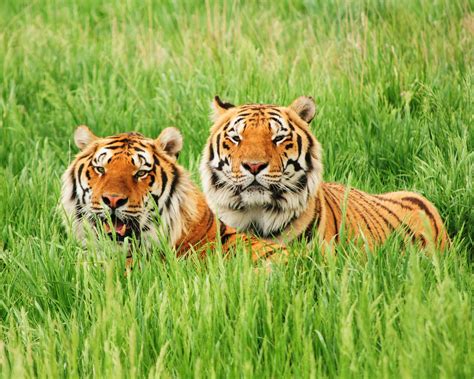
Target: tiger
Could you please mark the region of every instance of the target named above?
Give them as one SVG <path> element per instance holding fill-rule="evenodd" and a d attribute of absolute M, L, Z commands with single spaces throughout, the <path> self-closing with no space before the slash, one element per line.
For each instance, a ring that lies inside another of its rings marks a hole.
<path fill-rule="evenodd" d="M 322 147 L 308 126 L 316 115 L 316 105 L 312 97 L 300 96 L 287 107 L 265 104 L 247 104 L 238 106 L 222 101 L 217 95 L 213 101 L 211 118 L 213 125 L 203 151 L 200 166 L 201 179 L 206 198 L 212 209 L 224 222 L 240 231 L 247 231 L 266 239 L 280 241 L 303 240 L 333 249 L 343 241 L 359 241 L 371 250 L 384 243 L 393 232 L 398 231 L 405 238 L 425 246 L 429 245 L 443 249 L 447 246 L 449 239 L 442 220 L 435 206 L 424 197 L 414 192 L 402 191 L 379 194 L 371 194 L 340 184 L 323 181 Z"/>
<path fill-rule="evenodd" d="M 188 172 L 176 162 L 183 145 L 183 139 L 179 130 L 173 127 L 165 128 L 156 139 L 147 138 L 136 132 L 118 134 L 102 138 L 98 137 L 84 124 L 75 129 L 74 140 L 80 151 L 67 168 L 62 177 L 61 205 L 64 210 L 66 223 L 72 226 L 72 233 L 79 239 L 84 239 L 88 231 L 93 231 L 97 237 L 105 234 L 115 241 L 122 243 L 128 238 L 133 238 L 143 244 L 159 243 L 165 239 L 170 243 L 178 257 L 186 256 L 195 251 L 201 258 L 209 251 L 221 247 L 224 254 L 230 253 L 239 243 L 250 247 L 252 261 L 263 260 L 267 262 L 282 259 L 287 253 L 285 247 L 280 244 L 270 243 L 238 232 L 233 228 L 218 220 L 207 204 L 204 195 L 191 180 Z M 133 263 L 130 253 L 127 258 L 129 266 Z"/>

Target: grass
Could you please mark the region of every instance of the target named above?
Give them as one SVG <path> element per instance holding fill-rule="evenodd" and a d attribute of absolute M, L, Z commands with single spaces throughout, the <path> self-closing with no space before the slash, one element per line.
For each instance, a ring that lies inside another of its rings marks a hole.
<path fill-rule="evenodd" d="M 472 93 L 473 9 L 469 1 L 313 1 L 237 2 L 113 1 L 4 1 L 0 7 L 0 377 L 385 377 L 474 377 L 472 304 L 474 232 L 474 139 Z M 86 123 L 99 135 L 134 130 L 156 137 L 165 126 L 179 126 L 186 139 L 180 161 L 198 181 L 198 158 L 209 131 L 209 103 L 216 93 L 229 102 L 259 102 L 287 104 L 300 95 L 314 95 L 320 110 L 311 128 L 324 147 L 325 178 L 378 193 L 403 188 L 418 191 L 433 201 L 440 210 L 454 243 L 447 255 L 431 254 L 402 247 L 396 237 L 371 255 L 350 246 L 341 246 L 336 258 L 322 258 L 317 247 L 291 246 L 294 256 L 287 266 L 277 267 L 270 276 L 255 273 L 245 254 L 226 262 L 216 255 L 204 261 L 177 261 L 169 250 L 165 262 L 156 255 L 142 261 L 143 269 L 124 278 L 122 257 L 114 246 L 104 242 L 86 251 L 66 234 L 56 209 L 60 194 L 60 176 L 76 151 L 71 142 L 75 126 Z"/>

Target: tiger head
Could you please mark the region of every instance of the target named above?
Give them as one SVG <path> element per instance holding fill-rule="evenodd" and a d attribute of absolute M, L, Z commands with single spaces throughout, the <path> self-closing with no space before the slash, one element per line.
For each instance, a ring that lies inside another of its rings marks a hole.
<path fill-rule="evenodd" d="M 123 241 L 127 237 L 134 236 L 138 239 L 159 239 L 160 225 L 173 226 L 170 238 L 173 243 L 181 233 L 179 226 L 179 209 L 184 197 L 189 202 L 193 202 L 193 197 L 186 193 L 188 178 L 186 172 L 175 162 L 182 147 L 182 136 L 176 128 L 165 128 L 156 140 L 147 138 L 138 133 L 126 133 L 103 138 L 96 137 L 86 126 L 79 126 L 75 132 L 75 143 L 81 151 L 67 169 L 62 178 L 62 204 L 72 223 L 76 236 L 83 237 L 85 229 L 90 228 L 97 232 L 102 231 L 119 241 Z"/>
<path fill-rule="evenodd" d="M 216 96 L 213 102 L 213 126 L 203 153 L 200 170 L 204 189 L 207 199 L 213 209 L 226 224 L 245 230 L 249 229 L 265 237 L 276 234 L 284 228 L 305 209 L 309 196 L 314 194 L 322 178 L 321 147 L 310 131 L 309 124 L 315 115 L 316 107 L 312 97 L 300 97 L 287 107 L 259 104 L 250 104 L 238 106 L 223 102 Z"/>

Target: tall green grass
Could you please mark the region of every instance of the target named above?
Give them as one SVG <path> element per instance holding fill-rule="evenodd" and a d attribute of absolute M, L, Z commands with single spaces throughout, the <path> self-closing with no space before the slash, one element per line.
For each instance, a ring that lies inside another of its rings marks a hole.
<path fill-rule="evenodd" d="M 0 9 L 0 377 L 132 377 L 136 376 L 225 377 L 473 377 L 474 371 L 472 304 L 474 229 L 472 66 L 474 23 L 472 4 L 467 1 L 292 1 L 261 2 L 113 1 L 49 1 L 3 1 Z M 371 255 L 348 245 L 340 248 L 336 257 L 322 257 L 317 247 L 292 246 L 293 257 L 286 266 L 276 267 L 271 275 L 255 272 L 244 251 L 236 259 L 224 260 L 217 253 L 204 261 L 177 261 L 168 249 L 157 246 L 151 257 L 141 259 L 142 269 L 124 277 L 122 252 L 106 241 L 85 251 L 65 231 L 57 211 L 61 175 L 76 150 L 72 143 L 72 132 L 77 124 L 87 124 L 99 135 L 134 130 L 156 137 L 162 128 L 173 125 L 181 128 L 186 140 L 180 161 L 198 181 L 197 162 L 209 131 L 209 102 L 216 93 L 227 101 L 287 104 L 300 95 L 313 95 L 318 103 L 318 115 L 311 128 L 324 147 L 325 178 L 376 193 L 404 188 L 421 192 L 438 206 L 454 242 L 447 255 L 429 254 L 401 246 L 396 237 Z"/>

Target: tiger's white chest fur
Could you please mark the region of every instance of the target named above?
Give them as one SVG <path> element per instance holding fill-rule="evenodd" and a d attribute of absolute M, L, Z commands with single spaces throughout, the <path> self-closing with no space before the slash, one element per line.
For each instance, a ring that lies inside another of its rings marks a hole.
<path fill-rule="evenodd" d="M 293 193 L 282 193 L 278 201 L 273 200 L 271 193 L 267 191 L 244 191 L 236 194 L 230 187 L 217 188 L 211 184 L 211 180 L 203 180 L 203 186 L 207 201 L 211 208 L 224 223 L 242 231 L 254 233 L 266 238 L 277 236 L 295 220 L 306 211 L 310 197 L 314 196 L 321 181 L 321 169 L 318 164 L 318 169 L 308 173 L 308 179 L 307 186 L 299 192 Z M 210 169 L 202 164 L 203 179 L 207 179 L 205 174 L 210 175 Z"/>

